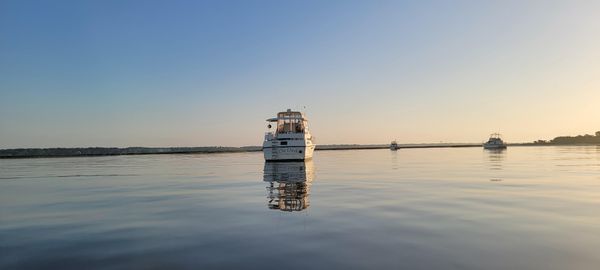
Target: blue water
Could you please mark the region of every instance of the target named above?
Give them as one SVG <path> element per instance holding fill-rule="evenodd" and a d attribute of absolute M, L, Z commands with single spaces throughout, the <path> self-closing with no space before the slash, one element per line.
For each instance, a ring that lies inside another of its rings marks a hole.
<path fill-rule="evenodd" d="M 298 163 L 265 164 L 261 153 L 170 155 L 19 159 L 0 159 L 0 269 L 382 269 L 599 269 L 600 258 L 600 146 L 575 146 L 571 147 L 512 147 L 499 153 L 472 148 L 334 151 L 317 151 L 312 162 Z"/>

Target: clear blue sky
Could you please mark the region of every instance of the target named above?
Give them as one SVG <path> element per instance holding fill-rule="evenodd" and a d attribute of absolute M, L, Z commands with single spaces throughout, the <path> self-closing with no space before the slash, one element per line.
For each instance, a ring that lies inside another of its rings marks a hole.
<path fill-rule="evenodd" d="M 590 133 L 600 129 L 600 1 L 22 1 L 4 1 L 0 2 L 0 147 L 141 146 L 260 145 L 267 119 L 282 109 L 306 107 L 317 143 L 386 143 L 393 139 L 403 142 L 481 142 L 490 132 L 500 131 L 512 142 L 548 139 L 558 135 Z"/>

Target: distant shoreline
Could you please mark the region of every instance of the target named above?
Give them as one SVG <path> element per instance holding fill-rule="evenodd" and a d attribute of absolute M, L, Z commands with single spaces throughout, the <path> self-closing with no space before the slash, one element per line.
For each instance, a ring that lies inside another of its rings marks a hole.
<path fill-rule="evenodd" d="M 0 159 L 27 158 L 66 157 L 116 156 L 123 155 L 145 155 L 168 154 L 204 154 L 227 153 L 256 152 L 262 151 L 262 147 L 258 146 L 246 146 L 244 147 L 129 147 L 125 148 L 103 147 L 71 148 L 29 148 L 7 149 L 0 149 Z M 385 144 L 369 145 L 347 144 L 341 145 L 317 145 L 316 150 L 322 151 L 345 150 L 389 149 L 389 145 Z M 431 148 L 453 148 L 476 147 L 482 147 L 481 143 L 477 144 L 461 143 L 442 143 L 440 144 L 408 144 L 400 145 L 400 149 Z M 515 143 L 508 146 L 585 146 L 600 145 L 596 143 L 568 143 L 564 144 L 554 143 Z"/>

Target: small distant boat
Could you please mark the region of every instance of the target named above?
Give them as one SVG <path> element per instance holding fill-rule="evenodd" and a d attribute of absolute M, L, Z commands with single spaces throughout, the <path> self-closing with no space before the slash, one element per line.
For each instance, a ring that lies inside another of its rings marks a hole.
<path fill-rule="evenodd" d="M 312 158 L 315 145 L 313 142 L 313 138 L 308 129 L 308 121 L 304 113 L 297 111 L 291 111 L 289 108 L 287 111 L 278 113 L 276 118 L 267 119 L 267 122 L 271 122 L 276 124 L 274 131 L 270 131 L 265 134 L 265 138 L 263 142 L 263 150 L 265 160 L 270 161 L 298 161 L 307 160 Z M 268 128 L 273 127 L 269 123 Z"/>
<path fill-rule="evenodd" d="M 390 150 L 398 150 L 400 148 L 397 142 L 395 140 L 391 142 L 390 145 Z"/>
<path fill-rule="evenodd" d="M 498 133 L 493 133 L 492 135 L 491 133 L 489 140 L 483 144 L 484 149 L 506 149 L 507 147 L 506 143 L 502 140 L 501 135 Z"/>

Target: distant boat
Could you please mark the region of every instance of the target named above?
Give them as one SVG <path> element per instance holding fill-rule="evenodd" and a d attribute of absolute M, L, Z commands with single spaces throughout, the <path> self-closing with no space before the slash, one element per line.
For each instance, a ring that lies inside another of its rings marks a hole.
<path fill-rule="evenodd" d="M 397 142 L 395 140 L 391 142 L 390 145 L 390 150 L 394 150 L 394 151 L 399 149 L 400 148 Z"/>
<path fill-rule="evenodd" d="M 316 145 L 313 142 L 313 138 L 308 129 L 308 121 L 304 113 L 288 109 L 287 111 L 278 113 L 276 118 L 267 119 L 267 122 L 276 123 L 275 130 L 267 132 L 263 143 L 263 151 L 265 160 L 270 161 L 298 161 L 311 159 Z M 269 130 L 272 126 L 269 123 Z"/>
<path fill-rule="evenodd" d="M 506 143 L 502 140 L 501 135 L 498 133 L 494 133 L 490 135 L 490 137 L 487 142 L 484 143 L 483 146 L 486 149 L 506 149 L 507 147 Z"/>

